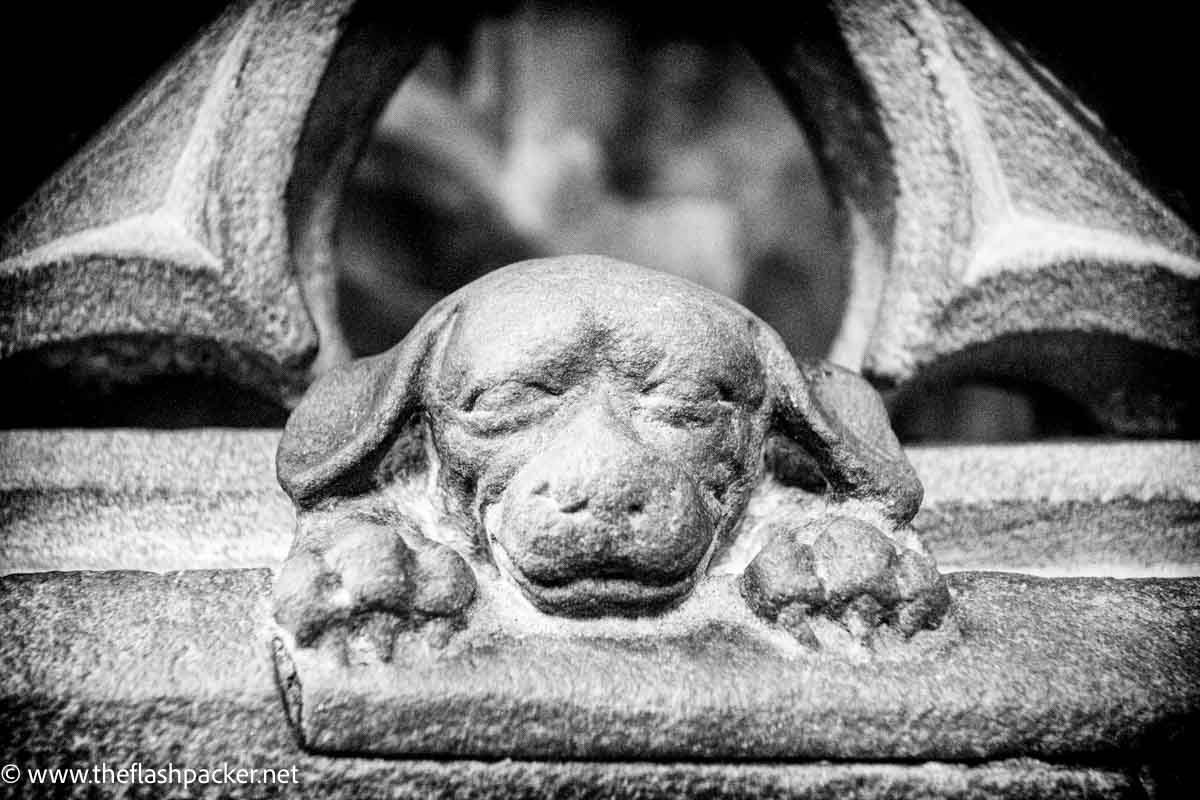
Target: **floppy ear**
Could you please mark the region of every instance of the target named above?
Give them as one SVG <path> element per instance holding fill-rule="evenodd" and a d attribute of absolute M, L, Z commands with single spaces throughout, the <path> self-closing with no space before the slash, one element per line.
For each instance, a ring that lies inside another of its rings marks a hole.
<path fill-rule="evenodd" d="M 292 500 L 301 507 L 308 507 L 327 497 L 356 494 L 369 488 L 374 466 L 409 421 L 422 410 L 422 395 L 435 343 L 457 308 L 444 300 L 429 311 L 400 343 L 385 353 L 357 360 L 330 371 L 315 382 L 288 419 L 276 454 L 277 479 Z"/>
<path fill-rule="evenodd" d="M 920 506 L 924 490 L 917 475 L 901 449 L 879 395 L 860 375 L 825 361 L 798 365 L 775 332 L 764 328 L 759 339 L 774 387 L 773 432 L 786 436 L 811 455 L 835 495 L 877 505 L 886 517 L 899 526 L 911 520 Z"/>

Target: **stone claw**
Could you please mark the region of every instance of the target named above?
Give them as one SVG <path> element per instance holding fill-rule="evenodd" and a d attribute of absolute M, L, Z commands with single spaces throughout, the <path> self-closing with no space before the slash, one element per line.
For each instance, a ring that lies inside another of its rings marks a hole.
<path fill-rule="evenodd" d="M 742 592 L 751 608 L 764 618 L 781 625 L 801 642 L 815 647 L 816 639 L 810 623 L 818 616 L 835 621 L 861 643 L 870 643 L 877 628 L 888 625 L 908 638 L 920 630 L 938 627 L 950 608 L 950 593 L 932 558 L 901 545 L 870 524 L 851 518 L 840 517 L 798 528 L 780 530 L 748 566 L 741 580 Z"/>
<path fill-rule="evenodd" d="M 325 546 L 297 546 L 284 562 L 277 577 L 274 592 L 274 611 L 277 622 L 292 633 L 299 647 L 315 646 L 326 634 L 335 630 L 361 640 L 382 660 L 389 660 L 397 633 L 435 618 L 452 617 L 462 613 L 475 597 L 475 577 L 463 559 L 451 549 L 411 531 L 404 535 L 387 523 L 350 517 L 338 523 Z"/>

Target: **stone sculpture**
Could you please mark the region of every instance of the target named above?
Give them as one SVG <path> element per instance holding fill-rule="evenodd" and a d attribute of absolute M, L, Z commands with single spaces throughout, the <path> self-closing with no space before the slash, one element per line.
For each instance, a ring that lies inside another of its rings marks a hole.
<path fill-rule="evenodd" d="M 646 617 L 683 602 L 708 572 L 744 569 L 740 591 L 752 609 L 811 648 L 846 641 L 870 646 L 878 629 L 899 640 L 940 624 L 951 603 L 945 582 L 907 524 L 919 507 L 923 488 L 891 432 L 881 400 L 863 379 L 831 364 L 797 365 L 774 332 L 738 304 L 680 279 L 597 256 L 527 261 L 493 273 L 443 300 L 395 349 L 336 370 L 317 383 L 291 417 L 278 450 L 278 478 L 299 509 L 298 533 L 276 585 L 276 618 L 301 648 L 319 644 L 332 632 L 366 639 L 385 662 L 398 632 L 428 627 L 446 634 L 467 622 L 479 580 L 518 589 L 523 599 L 550 617 Z M 772 486 L 827 483 L 828 502 L 804 515 L 785 503 L 770 513 Z"/>

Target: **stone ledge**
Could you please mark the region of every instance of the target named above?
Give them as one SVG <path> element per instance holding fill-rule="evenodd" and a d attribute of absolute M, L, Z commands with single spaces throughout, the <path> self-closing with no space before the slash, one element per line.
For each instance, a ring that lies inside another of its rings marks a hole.
<path fill-rule="evenodd" d="M 909 648 L 867 661 L 831 651 L 816 654 L 779 639 L 777 629 L 736 617 L 744 606 L 734 587 L 696 595 L 652 625 L 585 623 L 526 627 L 482 596 L 463 630 L 442 650 L 430 650 L 415 633 L 389 664 L 373 659 L 348 668 L 337 650 L 294 649 L 283 673 L 298 682 L 299 730 L 312 750 L 411 756 L 450 754 L 469 757 L 596 758 L 622 760 L 986 760 L 1026 756 L 1061 762 L 1083 757 L 1113 760 L 1122 754 L 1149 751 L 1185 732 L 1200 745 L 1200 662 L 1200 580 L 1043 579 L 996 573 L 948 574 L 961 642 L 940 631 L 920 633 Z"/>
<path fill-rule="evenodd" d="M 268 570 L 155 574 L 137 573 L 57 573 L 0 578 L 0 617 L 7 631 L 0 652 L 0 761 L 28 766 L 75 766 L 92 763 L 201 766 L 225 761 L 238 766 L 298 767 L 305 793 L 314 796 L 383 796 L 429 794 L 462 796 L 635 794 L 652 797 L 699 793 L 726 796 L 805 796 L 853 790 L 859 797 L 986 796 L 1103 797 L 1143 796 L 1144 784 L 1170 787 L 1195 744 L 1200 693 L 1195 656 L 1200 642 L 1200 593 L 1196 581 L 1044 581 L 1013 576 L 955 575 L 952 582 L 977 634 L 999 643 L 982 648 L 973 671 L 933 663 L 909 665 L 914 691 L 891 698 L 890 714 L 879 703 L 888 693 L 859 680 L 861 695 L 814 698 L 827 708 L 803 730 L 780 725 L 764 728 L 741 718 L 714 719 L 734 746 L 840 733 L 829 741 L 856 741 L 848 726 L 870 724 L 862 745 L 879 744 L 882 738 L 933 743 L 919 758 L 890 763 L 823 762 L 718 764 L 701 755 L 652 763 L 556 761 L 396 760 L 317 756 L 301 750 L 284 716 L 267 646 Z M 928 702 L 952 702 L 955 691 L 961 699 L 938 718 L 914 713 Z M 266 796 L 278 787 L 246 786 L 231 794 Z M 1073 604 L 1079 619 L 1055 609 L 1065 598 L 1092 601 Z M 937 753 L 977 754 L 964 763 L 947 763 Z M 1113 622 L 1103 633 L 1087 628 L 1100 617 Z M 1076 682 L 1039 683 L 1044 674 Z M 1038 760 L 1022 757 L 1039 750 L 1054 756 Z M 1048 641 L 1055 647 L 1026 663 Z M 995 603 L 1020 597 L 1020 607 Z"/>
<path fill-rule="evenodd" d="M 292 505 L 275 481 L 274 455 L 280 432 L 207 429 L 200 431 L 69 430 L 0 432 L 0 573 L 64 569 L 138 569 L 156 571 L 274 566 L 281 561 L 290 544 L 294 523 Z"/>
<path fill-rule="evenodd" d="M 100 431 L 0 431 L 0 574 L 55 569 L 204 569 L 270 567 L 280 562 L 290 544 L 294 522 L 291 505 L 274 480 L 274 460 L 278 431 L 209 430 L 178 432 Z M 1070 442 L 1002 446 L 916 447 L 907 451 L 926 486 L 926 502 L 914 523 L 945 570 L 1000 569 L 1045 575 L 1200 576 L 1200 442 Z"/>

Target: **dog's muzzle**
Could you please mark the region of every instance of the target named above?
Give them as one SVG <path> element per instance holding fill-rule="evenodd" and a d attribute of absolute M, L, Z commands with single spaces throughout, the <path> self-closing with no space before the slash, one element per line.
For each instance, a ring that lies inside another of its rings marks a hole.
<path fill-rule="evenodd" d="M 710 552 L 715 528 L 692 479 L 613 419 L 592 417 L 587 425 L 570 425 L 541 453 L 521 469 L 502 493 L 495 530 L 490 532 L 497 563 L 509 571 L 532 604 L 549 613 L 576 616 L 649 613 L 682 599 L 692 590 Z"/>

